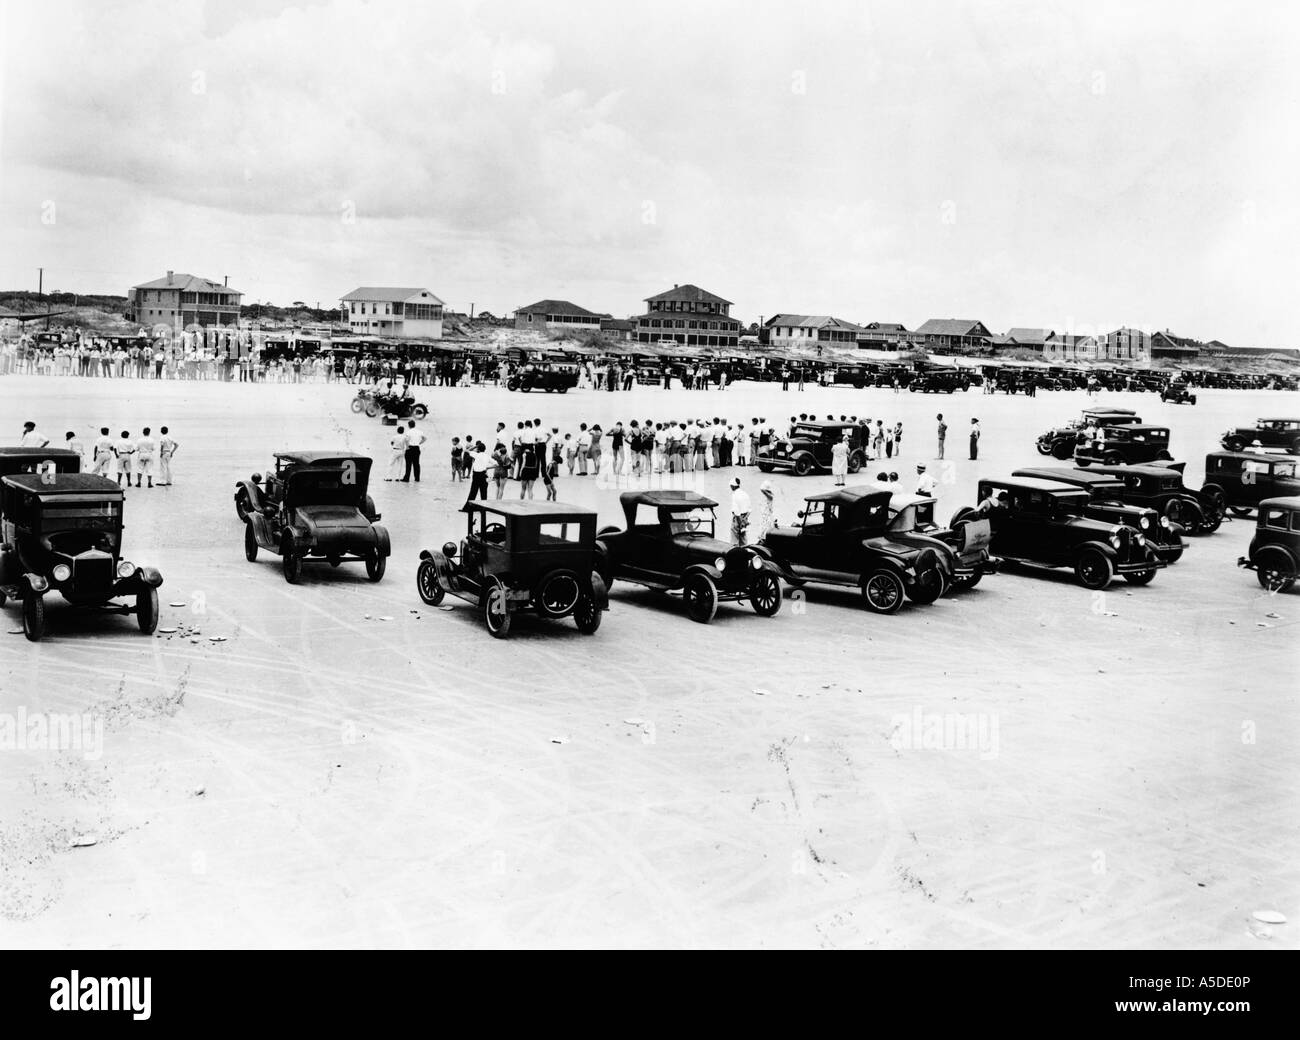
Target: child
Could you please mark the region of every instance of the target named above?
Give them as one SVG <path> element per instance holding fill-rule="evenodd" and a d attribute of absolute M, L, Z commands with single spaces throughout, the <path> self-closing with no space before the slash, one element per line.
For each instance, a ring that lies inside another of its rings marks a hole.
<path fill-rule="evenodd" d="M 546 488 L 546 500 L 556 500 L 557 493 L 555 480 L 559 473 L 561 458 L 561 450 L 559 442 L 554 442 L 551 446 L 549 459 L 544 460 L 542 471 L 542 478 Z"/>
<path fill-rule="evenodd" d="M 452 478 L 453 482 L 462 479 L 464 467 L 463 458 L 463 453 L 459 437 L 452 437 L 451 458 Z"/>

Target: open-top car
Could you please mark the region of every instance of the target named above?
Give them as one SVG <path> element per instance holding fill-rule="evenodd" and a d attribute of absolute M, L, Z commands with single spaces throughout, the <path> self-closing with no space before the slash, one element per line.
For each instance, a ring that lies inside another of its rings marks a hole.
<path fill-rule="evenodd" d="M 1050 455 L 1062 461 L 1072 459 L 1077 444 L 1085 438 L 1085 431 L 1092 427 L 1131 425 L 1142 423 L 1140 418 L 1133 410 L 1118 408 L 1096 408 L 1084 410 L 1081 418 L 1069 421 L 1066 425 L 1050 429 L 1037 438 L 1036 447 L 1041 455 Z"/>
<path fill-rule="evenodd" d="M 1300 571 L 1300 496 L 1285 496 L 1260 501 L 1255 535 L 1250 543 L 1247 556 L 1238 559 L 1238 565 L 1255 571 L 1260 586 L 1271 592 L 1285 592 L 1293 586 Z"/>
<path fill-rule="evenodd" d="M 163 580 L 156 568 L 139 566 L 122 557 L 124 491 L 115 482 L 94 474 L 41 472 L 0 477 L 0 606 L 8 599 L 21 600 L 24 633 L 29 640 L 38 641 L 45 632 L 45 595 L 56 591 L 71 605 L 116 613 L 135 614 L 140 631 L 150 635 L 156 629 L 159 614 L 157 589 Z M 114 602 L 130 598 L 131 605 Z"/>
<path fill-rule="evenodd" d="M 782 595 L 780 570 L 755 547 L 735 546 L 716 537 L 716 502 L 691 490 L 653 490 L 624 492 L 620 497 L 626 528 L 604 527 L 598 534 L 598 568 L 608 587 L 619 579 L 661 591 L 682 591 L 689 617 L 704 624 L 714 619 L 719 602 L 748 600 L 757 614 L 770 618 L 780 610 Z"/>
<path fill-rule="evenodd" d="M 910 544 L 908 539 L 895 538 L 889 529 L 891 492 L 863 486 L 840 488 L 806 498 L 797 527 L 773 529 L 766 534 L 760 547 L 779 568 L 784 581 L 797 587 L 810 583 L 860 588 L 866 607 L 877 613 L 895 613 L 907 598 L 921 604 L 933 603 L 947 587 L 939 548 Z"/>
<path fill-rule="evenodd" d="M 381 581 L 390 551 L 390 538 L 368 493 L 371 458 L 339 452 L 278 452 L 275 471 L 264 479 L 256 473 L 236 489 L 236 509 L 245 522 L 245 554 L 250 563 L 256 561 L 260 548 L 281 556 L 285 580 L 296 585 L 304 562 L 326 562 L 336 567 L 345 562 L 364 562 L 370 581 Z"/>
<path fill-rule="evenodd" d="M 1161 400 L 1168 403 L 1196 405 L 1197 397 L 1191 390 L 1187 383 L 1178 382 L 1169 384 L 1160 391 Z"/>
<path fill-rule="evenodd" d="M 82 464 L 81 455 L 75 451 L 63 448 L 6 447 L 0 447 L 0 477 L 23 473 L 80 473 Z"/>
<path fill-rule="evenodd" d="M 489 633 L 499 639 L 509 635 L 513 613 L 526 610 L 553 621 L 572 616 L 579 631 L 590 635 L 599 628 L 603 611 L 608 608 L 607 586 L 597 570 L 596 513 L 590 509 L 548 501 L 471 500 L 462 507 L 467 516 L 467 533 L 458 545 L 449 541 L 439 550 L 421 550 L 416 580 L 419 594 L 424 603 L 437 606 L 448 593 L 475 605 Z"/>
<path fill-rule="evenodd" d="M 1073 469 L 1061 467 L 1028 467 L 1013 471 L 1013 476 L 1059 481 L 1087 490 L 1090 496 L 1083 515 L 1114 524 L 1122 524 L 1142 532 L 1148 544 L 1164 563 L 1173 564 L 1182 557 L 1185 547 L 1182 536 L 1183 528 L 1149 507 L 1129 504 L 1123 500 L 1124 482 L 1117 476 L 1092 469 Z"/>
<path fill-rule="evenodd" d="M 1295 456 L 1255 452 L 1217 452 L 1207 454 L 1205 461 L 1205 482 L 1201 494 L 1215 497 L 1221 493 L 1229 511 L 1239 518 L 1247 517 L 1265 499 L 1300 495 L 1300 474 L 1296 471 L 1300 463 Z"/>
<path fill-rule="evenodd" d="M 575 367 L 563 365 L 558 366 L 552 365 L 535 366 L 529 365 L 508 379 L 507 390 L 527 392 L 534 390 L 541 390 L 548 393 L 555 392 L 563 394 L 578 384 L 579 374 Z"/>
<path fill-rule="evenodd" d="M 1072 568 L 1079 584 L 1092 590 L 1105 589 L 1117 574 L 1133 585 L 1145 585 L 1153 579 L 1158 568 L 1166 566 L 1155 554 L 1142 531 L 1086 516 L 1090 495 L 1085 489 L 1057 481 L 1026 477 L 982 479 L 978 486 L 980 507 L 959 509 L 952 519 L 953 526 L 968 519 L 989 519 L 992 529 L 991 552 L 1005 560 L 1051 568 Z"/>
<path fill-rule="evenodd" d="M 1122 500 L 1128 504 L 1154 509 L 1191 535 L 1210 534 L 1220 528 L 1228 502 L 1222 489 L 1207 487 L 1203 492 L 1184 486 L 1183 476 L 1184 462 L 1172 462 L 1167 465 L 1134 466 L 1112 465 L 1092 467 L 1089 471 L 1113 476 L 1123 481 Z"/>
<path fill-rule="evenodd" d="M 1143 424 L 1100 426 L 1094 439 L 1081 439 L 1075 448 L 1074 459 L 1076 464 L 1082 466 L 1093 464 L 1118 465 L 1122 464 L 1135 465 L 1157 461 L 1171 460 L 1173 456 L 1169 453 L 1170 431 L 1165 427 Z"/>
<path fill-rule="evenodd" d="M 780 438 L 757 450 L 756 463 L 762 472 L 770 472 L 776 469 L 786 469 L 799 476 L 805 476 L 817 471 L 827 471 L 831 468 L 833 447 L 848 435 L 849 451 L 847 463 L 849 473 L 857 473 L 865 461 L 865 447 L 862 441 L 861 427 L 857 423 L 813 422 L 796 423 L 788 438 Z"/>
<path fill-rule="evenodd" d="M 1300 419 L 1292 418 L 1259 418 L 1253 427 L 1236 427 L 1225 432 L 1221 439 L 1222 448 L 1229 451 L 1241 451 L 1254 444 L 1266 448 L 1281 448 L 1292 454 L 1300 455 Z"/>
<path fill-rule="evenodd" d="M 935 518 L 936 501 L 933 497 L 894 493 L 889 502 L 889 537 L 893 541 L 919 548 L 932 548 L 938 553 L 945 581 L 945 589 L 968 589 L 978 585 L 984 575 L 997 572 L 997 560 L 990 555 L 991 529 L 987 520 L 964 521 L 952 528 L 940 527 Z"/>

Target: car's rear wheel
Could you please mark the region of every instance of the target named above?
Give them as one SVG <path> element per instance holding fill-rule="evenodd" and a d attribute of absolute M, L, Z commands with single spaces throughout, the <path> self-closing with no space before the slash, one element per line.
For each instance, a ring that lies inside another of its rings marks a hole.
<path fill-rule="evenodd" d="M 153 587 L 149 587 L 137 593 L 135 611 L 139 628 L 142 633 L 147 635 L 153 634 L 157 627 L 159 619 L 159 599 L 157 589 Z"/>
<path fill-rule="evenodd" d="M 814 465 L 813 459 L 808 454 L 803 454 L 796 458 L 793 467 L 794 475 L 801 476 L 807 476 L 813 471 Z"/>
<path fill-rule="evenodd" d="M 374 418 L 380 414 L 381 408 L 377 402 L 369 401 L 365 405 L 365 414 L 369 417 Z"/>
<path fill-rule="evenodd" d="M 782 592 L 781 585 L 777 577 L 769 572 L 759 572 L 751 587 L 750 598 L 751 604 L 756 613 L 764 617 L 770 617 L 775 615 L 779 612 L 782 602 Z"/>
<path fill-rule="evenodd" d="M 41 639 L 45 631 L 45 615 L 43 598 L 40 594 L 28 591 L 24 596 L 22 615 L 24 636 L 30 641 L 35 642 Z"/>
<path fill-rule="evenodd" d="M 281 541 L 282 566 L 285 579 L 289 584 L 297 584 L 301 576 L 302 561 L 297 552 L 294 538 L 292 534 L 286 531 L 282 536 Z"/>
<path fill-rule="evenodd" d="M 372 550 L 367 556 L 365 562 L 366 573 L 371 582 L 376 583 L 381 581 L 386 570 L 386 556 L 382 555 L 376 550 Z"/>
<path fill-rule="evenodd" d="M 1097 590 L 1105 589 L 1110 583 L 1114 575 L 1112 563 L 1104 553 L 1097 549 L 1085 549 L 1078 557 L 1075 564 L 1076 579 L 1087 589 Z"/>
<path fill-rule="evenodd" d="M 696 573 L 685 582 L 684 593 L 688 614 L 692 620 L 705 625 L 712 621 L 716 614 L 718 603 L 717 588 L 709 576 Z"/>
<path fill-rule="evenodd" d="M 895 613 L 902 607 L 906 593 L 905 586 L 900 576 L 891 570 L 882 568 L 871 572 L 864 576 L 861 583 L 862 594 L 867 607 L 874 612 L 885 614 Z"/>
<path fill-rule="evenodd" d="M 909 595 L 912 602 L 921 605 L 930 605 L 937 601 L 946 590 L 947 586 L 946 580 L 941 570 L 937 568 L 930 568 L 917 576 Z"/>
<path fill-rule="evenodd" d="M 1252 507 L 1242 506 L 1228 506 L 1229 509 L 1233 516 L 1237 518 L 1247 518 L 1252 511 Z"/>
<path fill-rule="evenodd" d="M 445 595 L 445 591 L 437 580 L 436 567 L 432 560 L 422 560 L 417 570 L 417 590 L 423 602 L 432 606 L 439 606 Z"/>
<path fill-rule="evenodd" d="M 246 558 L 249 562 L 254 562 L 257 560 L 259 547 L 256 538 L 253 527 L 250 523 L 245 526 L 244 546 Z"/>
<path fill-rule="evenodd" d="M 852 452 L 848 458 L 847 467 L 849 474 L 857 474 L 863 466 L 864 458 L 861 452 Z"/>
<path fill-rule="evenodd" d="M 425 419 L 427 417 L 428 411 L 427 407 L 421 403 L 414 406 L 412 410 L 412 414 L 416 419 L 421 420 Z"/>
<path fill-rule="evenodd" d="M 1284 592 L 1289 590 L 1295 582 L 1297 574 L 1295 561 L 1287 552 L 1279 548 L 1266 548 L 1256 554 L 1252 562 L 1255 562 L 1257 579 L 1261 587 L 1270 592 Z"/>
<path fill-rule="evenodd" d="M 508 637 L 511 625 L 511 618 L 504 586 L 497 581 L 486 587 L 483 592 L 480 606 L 485 626 L 493 637 L 500 639 Z"/>
<path fill-rule="evenodd" d="M 362 398 L 356 397 L 351 402 L 351 412 L 360 414 L 364 408 L 364 402 Z"/>
<path fill-rule="evenodd" d="M 1154 579 L 1156 572 L 1156 568 L 1150 568 L 1142 571 L 1125 573 L 1123 576 L 1125 581 L 1130 584 L 1136 586 L 1143 586 L 1148 584 Z"/>

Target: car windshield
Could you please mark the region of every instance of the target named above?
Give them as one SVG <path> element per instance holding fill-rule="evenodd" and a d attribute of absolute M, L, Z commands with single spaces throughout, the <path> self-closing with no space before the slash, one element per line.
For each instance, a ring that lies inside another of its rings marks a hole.
<path fill-rule="evenodd" d="M 669 514 L 667 520 L 671 535 L 696 535 L 712 537 L 714 533 L 715 516 L 712 508 L 697 508 L 687 511 L 680 511 Z"/>

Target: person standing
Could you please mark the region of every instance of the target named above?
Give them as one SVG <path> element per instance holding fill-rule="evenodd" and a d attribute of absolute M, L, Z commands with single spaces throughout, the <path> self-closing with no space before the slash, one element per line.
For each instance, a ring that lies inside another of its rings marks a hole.
<path fill-rule="evenodd" d="M 520 498 L 532 499 L 535 484 L 540 472 L 540 466 L 537 453 L 538 445 L 534 442 L 528 441 L 521 444 L 521 451 L 518 478 L 521 483 L 521 489 Z"/>
<path fill-rule="evenodd" d="M 82 443 L 74 431 L 67 431 L 65 438 L 65 449 L 74 451 L 80 456 L 84 456 L 84 448 Z M 79 470 L 85 470 L 84 457 L 79 463 Z"/>
<path fill-rule="evenodd" d="M 980 432 L 979 422 L 977 418 L 972 418 L 969 438 L 970 460 L 978 460 Z"/>
<path fill-rule="evenodd" d="M 177 443 L 169 434 L 168 427 L 164 426 L 160 428 L 160 436 L 158 444 L 159 452 L 159 486 L 172 486 L 171 461 L 178 447 Z"/>
<path fill-rule="evenodd" d="M 106 426 L 100 429 L 100 435 L 95 441 L 92 449 L 93 455 L 93 473 L 108 477 L 114 456 L 113 443 L 109 435 L 109 430 Z"/>
<path fill-rule="evenodd" d="M 760 486 L 760 500 L 759 517 L 755 535 L 752 540 L 755 544 L 762 542 L 768 532 L 780 526 L 775 514 L 775 506 L 773 486 L 769 480 L 764 480 Z"/>
<path fill-rule="evenodd" d="M 398 425 L 395 434 L 390 441 L 391 453 L 388 474 L 384 479 L 389 482 L 400 480 L 400 475 L 403 471 L 406 458 L 406 452 L 410 442 L 403 425 Z"/>
<path fill-rule="evenodd" d="M 34 422 L 28 421 L 23 424 L 23 432 L 19 442 L 22 447 L 28 447 L 43 448 L 49 445 L 48 439 L 38 432 Z"/>
<path fill-rule="evenodd" d="M 136 449 L 135 443 L 130 439 L 129 431 L 123 430 L 118 441 L 114 444 L 113 448 L 117 461 L 117 482 L 121 485 L 125 476 L 125 486 L 129 488 L 132 471 L 132 458 Z"/>
<path fill-rule="evenodd" d="M 916 468 L 917 473 L 915 494 L 919 496 L 932 497 L 937 487 L 937 482 L 933 475 L 927 473 L 925 463 L 918 463 Z"/>
<path fill-rule="evenodd" d="M 557 493 L 555 479 L 558 475 L 559 469 L 559 454 L 551 450 L 551 444 L 538 445 L 541 478 L 546 488 L 546 500 L 553 501 L 557 499 Z"/>
<path fill-rule="evenodd" d="M 884 429 L 884 436 L 885 458 L 892 458 L 894 451 L 894 430 L 891 426 Z"/>
<path fill-rule="evenodd" d="M 901 442 L 903 434 L 903 423 L 900 421 L 895 424 L 893 437 L 895 453 L 901 456 Z"/>
<path fill-rule="evenodd" d="M 147 478 L 149 488 L 153 488 L 154 461 L 157 449 L 157 443 L 151 435 L 151 429 L 147 427 L 143 429 L 141 438 L 136 442 L 136 487 L 140 488 L 142 477 Z"/>
<path fill-rule="evenodd" d="M 937 454 L 936 458 L 940 460 L 944 459 L 944 453 L 947 425 L 944 421 L 942 413 L 937 415 Z"/>
<path fill-rule="evenodd" d="M 848 441 L 848 432 L 846 431 L 842 438 L 832 447 L 832 460 L 831 469 L 835 486 L 845 486 L 848 467 L 849 446 Z"/>
<path fill-rule="evenodd" d="M 612 460 L 613 474 L 617 476 L 623 472 L 625 460 L 625 434 L 622 422 L 618 420 L 610 433 L 610 443 L 613 456 Z"/>
<path fill-rule="evenodd" d="M 591 426 L 590 437 L 591 441 L 590 450 L 590 457 L 592 465 L 592 471 L 593 475 L 599 475 L 601 470 L 602 452 L 601 444 L 603 431 L 598 423 Z"/>
<path fill-rule="evenodd" d="M 592 435 L 588 428 L 586 423 L 581 423 L 578 437 L 576 454 L 579 471 L 579 475 L 588 475 L 588 465 L 592 448 Z"/>
<path fill-rule="evenodd" d="M 740 546 L 745 546 L 751 506 L 749 495 L 741 488 L 741 479 L 735 476 L 731 482 L 731 511 L 732 515 L 731 528 L 731 539 L 734 544 Z"/>
<path fill-rule="evenodd" d="M 492 453 L 493 468 L 492 475 L 496 490 L 495 498 L 499 500 L 503 498 L 505 484 L 509 477 L 511 462 L 509 451 L 499 440 Z"/>
<path fill-rule="evenodd" d="M 405 471 L 401 481 L 409 483 L 413 475 L 415 483 L 420 482 L 421 445 L 428 439 L 422 431 L 417 429 L 415 420 L 410 420 L 408 434 L 408 445 L 405 452 Z"/>
<path fill-rule="evenodd" d="M 451 447 L 451 471 L 453 483 L 462 478 L 463 470 L 463 450 L 461 446 L 459 437 L 453 437 Z"/>
<path fill-rule="evenodd" d="M 468 496 L 467 502 L 479 498 L 486 500 L 489 471 L 494 467 L 494 462 L 482 441 L 476 441 L 471 456 L 471 484 Z"/>

